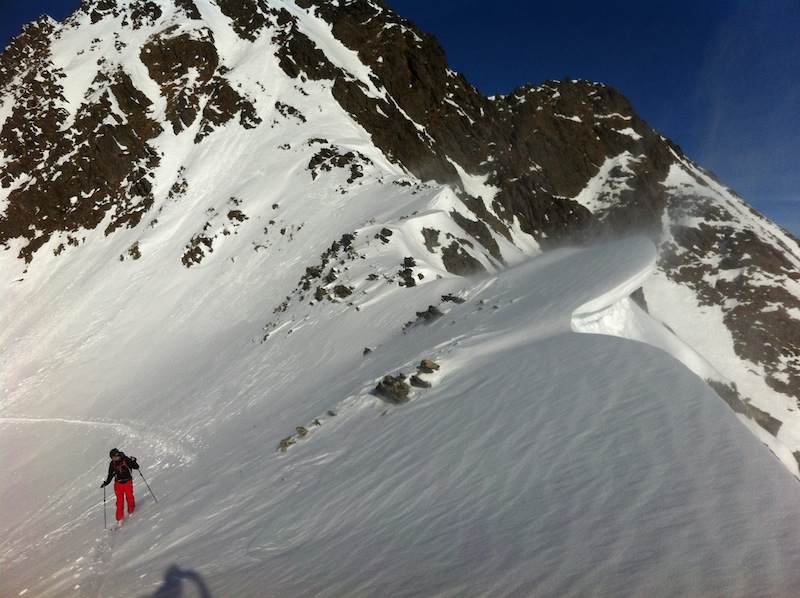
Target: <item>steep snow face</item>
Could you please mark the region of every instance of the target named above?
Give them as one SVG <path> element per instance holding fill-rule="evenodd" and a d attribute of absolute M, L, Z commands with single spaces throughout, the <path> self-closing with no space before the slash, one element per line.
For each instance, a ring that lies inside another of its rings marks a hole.
<path fill-rule="evenodd" d="M 753 409 L 757 419 L 796 459 L 787 465 L 797 476 L 797 462 L 800 457 L 800 420 L 797 409 L 799 397 L 800 333 L 800 249 L 795 239 L 756 213 L 730 191 L 701 170 L 686 163 L 673 166 L 664 184 L 667 188 L 678 189 L 689 198 L 682 206 L 674 205 L 668 209 L 670 224 L 666 224 L 662 242 L 661 276 L 681 283 L 694 291 L 695 298 L 688 298 L 681 287 L 655 277 L 645 295 L 659 317 L 713 363 L 720 373 L 733 383 L 741 396 Z M 697 239 L 694 231 L 704 231 L 704 240 Z M 674 309 L 675 304 L 687 306 L 683 312 Z M 697 334 L 702 325 L 708 326 L 704 335 Z"/>
<path fill-rule="evenodd" d="M 800 381 L 797 377 L 800 322 L 800 248 L 791 236 L 756 213 L 740 199 L 705 172 L 673 151 L 674 160 L 658 184 L 663 190 L 662 206 L 638 208 L 658 217 L 657 226 L 643 226 L 659 246 L 658 273 L 644 284 L 643 300 L 652 315 L 665 324 L 701 358 L 692 369 L 711 382 L 735 410 L 754 421 L 771 435 L 767 443 L 797 477 L 800 454 L 800 417 L 797 410 Z M 607 159 L 575 199 L 607 223 L 633 217 L 620 206 L 641 201 L 637 172 L 646 156 L 633 157 L 628 151 Z"/>
<path fill-rule="evenodd" d="M 167 587 L 204 588 L 212 595 L 246 595 L 260 592 L 330 596 L 502 594 L 664 593 L 781 596 L 800 583 L 796 512 L 800 487 L 708 387 L 666 352 L 647 345 L 664 336 L 653 322 L 640 330 L 639 342 L 571 332 L 575 322 L 617 304 L 654 269 L 655 251 L 645 239 L 634 239 L 594 248 L 558 250 L 474 281 L 440 272 L 405 290 L 364 276 L 379 267 L 396 268 L 411 237 L 397 228 L 389 245 L 377 240 L 347 267 L 352 280 L 363 280 L 346 301 L 312 304 L 289 301 L 264 343 L 257 314 L 274 318 L 264 304 L 276 282 L 255 272 L 270 272 L 271 260 L 233 276 L 196 276 L 197 269 L 101 269 L 94 284 L 79 284 L 71 291 L 83 298 L 80 312 L 61 311 L 48 335 L 52 349 L 44 351 L 39 338 L 9 351 L 15 361 L 2 363 L 7 402 L 1 422 L 4 442 L 26 447 L 18 458 L 2 460 L 4 519 L 4 586 L 11 595 L 128 595 L 132 586 L 145 595 Z M 138 457 L 157 504 L 138 475 L 134 482 L 139 507 L 119 532 L 103 531 L 102 481 L 111 445 Z M 413 388 L 405 405 L 389 405 L 372 391 L 383 376 L 415 373 L 431 387 Z M 67 300 L 60 286 L 28 300 L 29 313 Z M 413 313 L 428 304 L 439 306 L 443 315 L 434 321 L 416 320 Z M 416 367 L 424 357 L 440 367 L 425 375 Z M 279 452 L 280 439 L 292 436 L 296 443 Z M 86 252 L 85 270 L 95 262 Z"/>

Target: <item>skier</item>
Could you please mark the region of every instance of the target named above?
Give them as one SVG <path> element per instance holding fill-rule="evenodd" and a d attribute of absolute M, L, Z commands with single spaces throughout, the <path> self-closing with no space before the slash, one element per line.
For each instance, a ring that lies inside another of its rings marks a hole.
<path fill-rule="evenodd" d="M 109 484 L 113 477 L 115 480 L 114 488 L 116 497 L 116 519 L 119 526 L 124 518 L 124 503 L 127 499 L 128 513 L 129 516 L 133 514 L 135 509 L 135 501 L 133 493 L 132 476 L 131 470 L 139 468 L 136 458 L 127 456 L 116 448 L 110 451 L 111 461 L 109 465 L 108 477 L 101 485 L 102 488 Z"/>

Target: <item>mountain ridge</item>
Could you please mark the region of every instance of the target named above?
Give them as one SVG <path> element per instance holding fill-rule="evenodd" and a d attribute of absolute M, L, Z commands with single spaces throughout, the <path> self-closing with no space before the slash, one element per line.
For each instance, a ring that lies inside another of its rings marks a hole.
<path fill-rule="evenodd" d="M 506 262 L 496 239 L 512 240 L 509 223 L 544 246 L 642 231 L 661 247 L 660 267 L 669 279 L 692 288 L 702 306 L 738 303 L 723 315 L 740 358 L 758 365 L 772 390 L 786 397 L 784 413 L 767 421 L 760 413 L 768 405 L 748 393 L 738 399 L 732 385 L 724 394 L 736 409 L 758 416 L 772 432 L 798 398 L 800 333 L 796 316 L 800 258 L 795 239 L 764 227 L 761 217 L 757 228 L 733 226 L 749 208 L 688 159 L 671 142 L 649 128 L 620 93 L 600 84 L 570 80 L 520 88 L 509 96 L 483 97 L 460 75 L 449 70 L 444 52 L 432 36 L 423 34 L 380 2 L 176 3 L 135 2 L 124 5 L 103 1 L 84 3 L 57 37 L 65 35 L 75 26 L 110 28 L 85 51 L 59 66 L 48 57 L 50 38 L 59 26 L 46 18 L 30 26 L 6 49 L 0 75 L 4 91 L 3 188 L 9 190 L 0 224 L 0 241 L 6 247 L 25 238 L 18 254 L 27 262 L 56 233 L 61 239 L 54 251 L 60 252 L 80 243 L 79 231 L 103 225 L 105 233 L 136 226 L 155 209 L 154 172 L 171 179 L 169 194 L 177 197 L 186 180 L 179 169 L 160 168 L 167 154 L 153 145 L 170 128 L 176 137 L 191 127 L 195 146 L 229 123 L 259 131 L 269 118 L 301 124 L 308 118 L 283 98 L 255 107 L 260 88 L 230 78 L 241 67 L 218 51 L 215 36 L 225 35 L 239 57 L 253 44 L 267 44 L 296 91 L 316 80 L 365 132 L 382 154 L 417 178 L 455 187 L 463 208 L 451 212 L 459 225 L 497 265 Z M 308 163 L 313 172 L 341 167 L 351 172 L 348 184 L 357 184 L 369 159 L 317 137 L 319 148 Z M 442 248 L 450 271 L 469 273 L 487 270 L 455 236 Z M 99 68 L 90 87 L 67 91 L 59 84 L 76 58 L 84 74 L 93 59 Z M 192 266 L 214 247 L 210 236 L 197 232 L 184 253 L 183 263 Z M 727 280 L 727 272 L 750 270 L 773 285 L 751 285 Z M 140 40 L 132 45 L 119 37 L 124 29 Z M 664 185 L 671 177 L 683 177 L 680 188 Z M 706 265 L 703 257 L 716 253 L 716 265 Z M 591 183 L 600 192 L 589 198 L 586 191 Z M 800 436 L 791 443 L 800 456 Z M 232 220 L 245 217 L 231 208 Z"/>

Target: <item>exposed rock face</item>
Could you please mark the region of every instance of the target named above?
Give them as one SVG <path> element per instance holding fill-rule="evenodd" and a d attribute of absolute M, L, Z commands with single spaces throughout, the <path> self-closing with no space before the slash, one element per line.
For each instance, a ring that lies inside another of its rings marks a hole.
<path fill-rule="evenodd" d="M 0 176 L 1 187 L 10 188 L 8 206 L 0 221 L 0 244 L 15 238 L 27 240 L 19 256 L 30 262 L 35 251 L 56 231 L 68 232 L 67 242 L 77 244 L 79 229 L 99 226 L 107 212 L 114 211 L 114 216 L 107 228 L 108 233 L 123 225 L 133 226 L 152 205 L 150 173 L 159 163 L 159 157 L 148 143 L 161 132 L 161 126 L 147 114 L 152 102 L 132 83 L 128 74 L 119 69 L 99 70 L 68 128 L 64 130 L 69 115 L 64 108 L 63 88 L 58 80 L 64 75 L 52 62 L 45 36 L 52 25 L 41 20 L 16 39 L 2 56 L 3 92 L 14 97 L 11 114 L 3 124 L 0 139 L 6 162 Z M 29 58 L 15 66 L 16 59 L 27 54 Z"/>
<path fill-rule="evenodd" d="M 163 95 L 167 101 L 167 118 L 176 134 L 194 123 L 200 113 L 201 103 L 205 103 L 200 130 L 194 140 L 198 142 L 215 128 L 221 126 L 237 116 L 241 125 L 246 128 L 252 128 L 260 122 L 252 103 L 236 92 L 222 75 L 224 70 L 219 67 L 219 59 L 211 30 L 204 28 L 179 33 L 177 24 L 150 38 L 143 48 L 140 58 L 147 67 L 150 76 L 160 87 Z"/>
<path fill-rule="evenodd" d="M 142 49 L 141 60 L 147 66 L 150 77 L 161 87 L 162 95 L 167 99 L 167 116 L 175 133 L 179 133 L 184 128 L 193 123 L 199 111 L 199 103 L 217 69 L 219 61 L 212 33 L 208 30 L 202 30 L 191 33 L 177 33 L 178 27 L 176 26 L 152 37 Z M 191 83 L 189 76 L 190 71 L 194 71 Z"/>
<path fill-rule="evenodd" d="M 546 243 L 565 235 L 577 236 L 594 221 L 587 208 L 572 200 L 605 157 L 625 150 L 647 155 L 646 146 L 661 148 L 660 138 L 638 119 L 626 99 L 607 87 L 583 82 L 552 83 L 540 88 L 522 88 L 510 97 L 489 99 L 477 92 L 464 78 L 448 69 L 444 52 L 432 36 L 420 32 L 381 3 L 364 1 L 336 4 L 303 0 L 297 5 L 313 10 L 330 23 L 337 39 L 355 51 L 372 72 L 372 83 L 388 91 L 381 99 L 362 82 L 333 65 L 320 48 L 299 29 L 296 18 L 283 9 L 277 11 L 264 2 L 217 2 L 221 12 L 231 19 L 235 33 L 250 42 L 269 29 L 279 45 L 278 55 L 282 69 L 293 78 L 331 79 L 334 98 L 372 135 L 374 143 L 387 155 L 424 180 L 461 184 L 454 162 L 473 175 L 488 177 L 486 182 L 499 188 L 493 200 L 493 212 L 502 216 L 503 223 L 480 201 L 463 193 L 463 200 L 475 214 L 475 221 L 462 218 L 459 224 L 480 240 L 496 259 L 503 261 L 489 230 L 506 235 L 508 222 L 516 217 L 522 229 Z M 254 127 L 260 122 L 253 102 L 232 88 L 224 77 L 225 67 L 220 65 L 213 34 L 202 26 L 190 30 L 174 24 L 149 37 L 139 56 L 167 102 L 166 118 L 175 134 L 203 118 L 196 143 L 214 129 L 237 117 L 243 127 Z M 613 128 L 613 115 L 634 115 L 634 125 L 644 140 L 636 144 Z M 129 8 L 135 29 L 148 17 L 152 22 L 161 15 L 157 6 L 139 2 Z M 113 2 L 99 2 L 83 7 L 97 20 L 124 10 Z M 64 121 L 44 112 L 36 128 L 46 132 Z M 190 1 L 179 5 L 193 21 L 200 17 L 196 6 Z M 451 263 L 458 264 L 459 242 L 449 250 Z M 19 230 L 0 236 L 0 241 L 17 236 Z M 576 106 L 580 107 L 581 123 L 574 116 Z M 46 94 L 53 97 L 59 89 L 48 89 Z M 145 132 L 150 140 L 159 130 Z M 103 114 L 95 111 L 94 119 L 103 119 Z M 481 270 L 472 264 L 465 271 Z M 35 248 L 25 251 L 28 260 Z M 18 112 L 29 114 L 23 105 Z M 46 240 L 48 232 L 36 238 Z"/>
<path fill-rule="evenodd" d="M 449 185 L 464 208 L 450 212 L 456 233 L 423 228 L 423 244 L 452 273 L 471 276 L 505 264 L 501 244 L 513 242 L 515 229 L 529 234 L 545 248 L 561 243 L 636 232 L 648 235 L 660 248 L 660 273 L 671 282 L 691 290 L 700 305 L 721 309 L 737 355 L 765 378 L 771 389 L 800 403 L 800 250 L 795 240 L 762 227 L 760 217 L 684 156 L 678 147 L 650 128 L 622 94 L 602 84 L 568 80 L 518 88 L 511 95 L 486 98 L 450 67 L 437 41 L 394 13 L 381 0 L 299 0 L 276 7 L 266 0 L 201 0 L 145 1 L 85 0 L 67 26 L 45 18 L 27 27 L 0 56 L 0 104 L 7 114 L 0 126 L 0 244 L 27 262 L 53 237 L 59 239 L 56 253 L 83 242 L 86 232 L 103 225 L 105 234 L 138 225 L 162 195 L 175 202 L 188 192 L 181 158 L 167 155 L 158 140 L 188 133 L 196 146 L 213 145 L 214 133 L 233 126 L 265 133 L 279 122 L 298 127 L 310 119 L 273 89 L 232 76 L 238 65 L 223 55 L 218 22 L 230 23 L 222 38 L 236 40 L 237 50 L 273 69 L 304 94 L 305 82 L 316 82 L 364 130 L 385 157 L 419 179 Z M 373 162 L 360 151 L 327 140 L 320 135 L 282 146 L 302 145 L 313 153 L 303 159 L 312 181 L 336 170 L 347 174 L 343 187 L 360 185 Z M 66 27 L 83 27 L 97 59 L 81 68 L 94 74 L 87 88 L 66 90 L 63 57 L 54 56 L 54 45 Z M 187 267 L 196 266 L 248 216 L 233 207 L 187 240 L 181 258 Z M 300 291 L 314 293 L 316 300 L 347 297 L 347 285 L 313 289 L 308 279 Z M 722 393 L 741 412 L 757 412 L 732 388 Z M 410 288 L 421 280 L 414 266 L 404 264 L 399 279 Z M 93 26 L 112 28 L 115 36 L 108 44 L 94 35 Z M 774 434 L 780 427 L 780 417 L 755 417 Z M 356 56 L 361 66 L 348 69 L 345 50 Z M 314 31 L 329 30 L 334 41 L 314 38 Z M 312 16 L 326 22 L 318 29 L 304 25 Z M 386 227 L 377 237 L 388 244 L 393 233 Z M 134 243 L 128 255 L 137 260 L 141 249 Z M 267 225 L 290 237 L 292 228 Z M 483 181 L 479 192 L 467 179 Z"/>

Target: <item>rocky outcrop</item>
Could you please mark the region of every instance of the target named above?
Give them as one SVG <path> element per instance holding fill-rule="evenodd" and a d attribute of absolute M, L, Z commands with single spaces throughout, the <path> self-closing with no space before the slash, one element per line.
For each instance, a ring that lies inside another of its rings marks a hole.
<path fill-rule="evenodd" d="M 0 219 L 0 243 L 6 244 L 12 238 L 25 239 L 26 243 L 20 251 L 20 257 L 30 262 L 34 253 L 55 232 L 66 233 L 66 243 L 79 244 L 78 230 L 96 228 L 110 210 L 114 216 L 106 230 L 108 234 L 122 225 L 134 226 L 152 204 L 150 172 L 161 160 L 149 142 L 161 132 L 161 127 L 148 113 L 151 102 L 137 89 L 124 71 L 101 72 L 95 77 L 93 99 L 80 105 L 71 128 L 61 131 L 68 114 L 56 106 L 53 99 L 61 96 L 62 90 L 53 74 L 59 71 L 47 67 L 49 58 L 42 58 L 40 63 L 31 65 L 11 86 L 19 98 L 3 127 L 0 138 L 7 161 L 0 180 L 3 187 L 12 187 L 6 212 Z"/>
<path fill-rule="evenodd" d="M 195 140 L 197 144 L 214 129 L 228 122 L 238 115 L 241 126 L 251 129 L 261 122 L 252 103 L 235 91 L 223 76 L 225 69 L 220 67 L 218 54 L 211 31 L 205 28 L 196 29 L 189 32 L 181 32 L 178 26 L 173 26 L 150 38 L 143 47 L 140 57 L 147 68 L 150 76 L 159 86 L 167 102 L 167 118 L 176 134 L 193 124 L 199 116 L 203 103 L 201 126 Z"/>
<path fill-rule="evenodd" d="M 411 388 L 428 389 L 432 387 L 432 383 L 422 377 L 427 374 L 432 374 L 440 369 L 440 365 L 430 359 L 423 359 L 417 367 L 415 372 L 408 377 L 406 374 L 391 375 L 387 375 L 379 382 L 374 391 L 376 395 L 386 402 L 394 405 L 405 404 L 411 400 Z"/>

